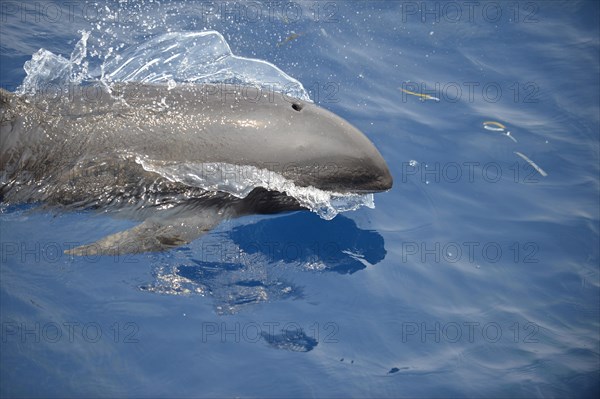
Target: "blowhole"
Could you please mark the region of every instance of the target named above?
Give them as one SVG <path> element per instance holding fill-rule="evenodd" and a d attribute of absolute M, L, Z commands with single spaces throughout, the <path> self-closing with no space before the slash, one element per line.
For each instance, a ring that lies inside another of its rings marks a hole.
<path fill-rule="evenodd" d="M 296 111 L 300 112 L 302 110 L 303 106 L 301 103 L 293 103 L 292 106 L 292 108 Z"/>

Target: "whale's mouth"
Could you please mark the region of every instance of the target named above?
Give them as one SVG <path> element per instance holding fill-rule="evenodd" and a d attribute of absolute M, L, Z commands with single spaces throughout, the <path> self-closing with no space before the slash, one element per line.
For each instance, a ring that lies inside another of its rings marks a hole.
<path fill-rule="evenodd" d="M 144 170 L 158 174 L 169 181 L 181 183 L 188 186 L 201 188 L 208 191 L 217 191 L 227 193 L 239 198 L 244 198 L 257 188 L 261 188 L 282 193 L 294 198 L 301 206 L 316 213 L 323 219 L 330 220 L 340 212 L 351 211 L 364 206 L 374 209 L 374 202 L 373 191 L 365 190 L 354 192 L 339 192 L 323 190 L 312 186 L 305 187 L 297 185 L 291 180 L 274 171 L 247 165 L 236 165 L 225 163 L 178 163 L 152 160 L 147 157 L 134 156 L 135 162 L 141 165 Z"/>
<path fill-rule="evenodd" d="M 388 191 L 392 188 L 393 183 L 393 179 L 385 163 L 382 168 L 378 169 L 374 168 L 370 168 L 362 170 L 356 170 L 354 173 L 350 172 L 331 176 L 327 179 L 323 179 L 315 184 L 321 189 L 326 191 L 351 194 L 370 194 Z"/>

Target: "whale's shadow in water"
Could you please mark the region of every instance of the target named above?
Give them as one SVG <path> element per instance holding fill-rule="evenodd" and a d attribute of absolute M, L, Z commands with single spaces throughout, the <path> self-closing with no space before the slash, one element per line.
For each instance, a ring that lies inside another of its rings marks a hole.
<path fill-rule="evenodd" d="M 352 219 L 339 215 L 328 222 L 311 213 L 297 212 L 278 217 L 261 220 L 255 223 L 237 226 L 226 231 L 216 232 L 170 254 L 176 259 L 162 259 L 155 271 L 155 283 L 140 288 L 150 291 L 173 294 L 197 293 L 210 296 L 215 300 L 216 312 L 225 314 L 238 312 L 243 307 L 258 303 L 289 298 L 303 299 L 303 288 L 290 282 L 298 272 L 333 272 L 343 274 L 352 274 L 378 263 L 384 259 L 386 254 L 383 237 L 377 231 L 360 229 Z"/>
<path fill-rule="evenodd" d="M 345 274 L 351 274 L 366 268 L 366 264 L 374 265 L 384 259 L 386 254 L 383 237 L 378 232 L 358 228 L 353 220 L 340 215 L 330 221 L 326 221 L 313 214 L 296 213 L 273 219 L 264 220 L 252 225 L 242 226 L 233 229 L 229 236 L 237 243 L 242 250 L 249 254 L 261 253 L 271 262 L 277 262 L 307 264 L 321 263 L 318 269 Z"/>

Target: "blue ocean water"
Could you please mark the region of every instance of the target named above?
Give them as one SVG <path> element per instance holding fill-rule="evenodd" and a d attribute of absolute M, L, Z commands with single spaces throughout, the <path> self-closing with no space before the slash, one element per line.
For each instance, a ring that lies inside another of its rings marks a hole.
<path fill-rule="evenodd" d="M 0 288 L 0 396 L 7 397 L 593 397 L 600 391 L 599 210 L 600 11 L 597 2 L 528 1 L 520 2 L 402 2 L 352 1 L 268 3 L 256 2 L 137 2 L 133 3 L 1 2 L 0 85 L 14 91 L 26 76 L 23 66 L 41 47 L 68 59 L 83 32 L 89 32 L 88 53 L 101 58 L 169 32 L 216 30 L 222 34 L 234 54 L 269 61 L 303 84 L 313 101 L 350 121 L 376 143 L 394 176 L 394 189 L 375 196 L 375 209 L 363 208 L 325 220 L 310 212 L 245 217 L 224 222 L 209 234 L 184 247 L 161 254 L 73 257 L 61 253 L 69 244 L 89 242 L 132 226 L 134 222 L 91 212 L 60 212 L 38 205 L 2 205 L 0 216 L 1 251 Z"/>

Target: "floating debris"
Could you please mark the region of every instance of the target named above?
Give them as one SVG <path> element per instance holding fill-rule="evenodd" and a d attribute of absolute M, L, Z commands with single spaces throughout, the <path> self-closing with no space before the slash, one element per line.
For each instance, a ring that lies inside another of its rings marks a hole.
<path fill-rule="evenodd" d="M 294 32 L 292 32 L 287 38 L 279 42 L 276 46 L 279 47 L 284 45 L 291 41 L 296 39 L 305 33 L 300 33 L 298 34 Z"/>
<path fill-rule="evenodd" d="M 509 138 L 516 143 L 518 142 L 511 134 L 511 132 L 507 131 L 505 135 Z"/>
<path fill-rule="evenodd" d="M 408 370 L 411 368 L 409 367 L 403 367 L 397 368 L 399 367 L 392 367 L 388 372 L 388 374 L 393 374 L 398 372 L 402 370 Z"/>
<path fill-rule="evenodd" d="M 544 177 L 548 176 L 547 175 L 547 173 L 540 167 L 529 158 L 523 154 L 519 152 L 515 151 L 514 153 L 520 157 L 524 160 L 530 165 L 539 173 Z"/>
<path fill-rule="evenodd" d="M 505 126 L 499 122 L 491 121 L 484 121 L 483 124 L 484 128 L 488 130 L 495 131 L 503 132 L 506 128 L 506 126 Z"/>
<path fill-rule="evenodd" d="M 483 123 L 483 127 L 487 130 L 488 130 L 500 133 L 506 136 L 516 143 L 517 141 L 511 134 L 511 132 L 506 130 L 506 126 L 499 122 L 493 121 L 484 121 Z"/>
<path fill-rule="evenodd" d="M 44 309 L 44 307 L 39 304 L 32 299 L 30 299 L 31 304 L 41 309 Z"/>
<path fill-rule="evenodd" d="M 402 88 L 400 88 L 401 91 L 407 94 L 408 94 L 419 97 L 421 100 L 422 101 L 429 100 L 433 100 L 437 102 L 441 101 L 440 100 L 439 98 L 432 96 L 428 94 L 418 93 Z"/>

